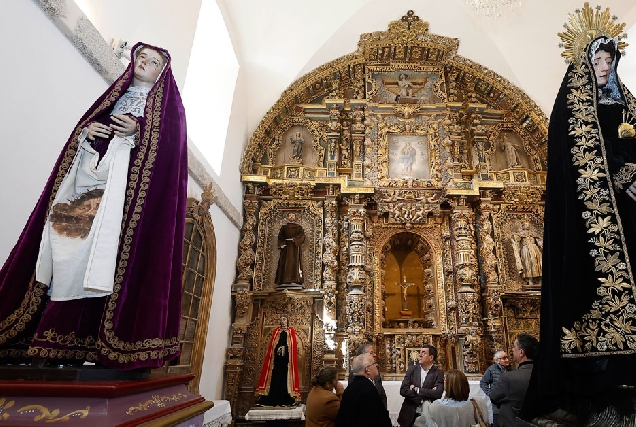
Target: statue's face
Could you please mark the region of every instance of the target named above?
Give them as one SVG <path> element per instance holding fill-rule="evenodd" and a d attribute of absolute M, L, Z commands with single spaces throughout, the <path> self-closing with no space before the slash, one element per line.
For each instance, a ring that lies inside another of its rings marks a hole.
<path fill-rule="evenodd" d="M 280 326 L 283 328 L 287 328 L 288 326 L 288 319 L 285 317 L 281 317 L 280 322 Z"/>
<path fill-rule="evenodd" d="M 599 50 L 595 55 L 593 64 L 596 78 L 598 86 L 603 86 L 607 83 L 609 78 L 612 61 L 611 54 L 603 50 Z"/>
<path fill-rule="evenodd" d="M 296 221 L 296 214 L 294 213 L 289 213 L 287 217 L 289 221 Z"/>
<path fill-rule="evenodd" d="M 138 52 L 135 61 L 134 76 L 139 81 L 147 83 L 155 83 L 163 68 L 165 60 L 162 54 L 153 49 L 145 47 Z"/>

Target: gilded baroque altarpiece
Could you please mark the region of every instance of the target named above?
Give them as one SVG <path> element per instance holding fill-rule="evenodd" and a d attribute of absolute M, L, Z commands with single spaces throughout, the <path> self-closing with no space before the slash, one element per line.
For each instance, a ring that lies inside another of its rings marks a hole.
<path fill-rule="evenodd" d="M 430 33 L 427 24 L 411 11 L 384 31 L 361 35 L 357 51 L 321 66 L 292 84 L 265 116 L 249 141 L 241 166 L 244 189 L 244 217 L 233 293 L 234 313 L 231 344 L 226 363 L 226 398 L 231 401 L 235 418 L 242 418 L 255 402 L 254 391 L 272 328 L 286 315 L 298 336 L 301 393 L 306 397 L 311 379 L 323 364 L 333 364 L 346 377 L 352 351 L 363 342 L 375 343 L 383 379 L 402 380 L 414 350 L 424 343 L 433 343 L 439 351 L 438 362 L 443 369 L 458 368 L 476 379 L 491 362 L 495 349 L 510 349 L 514 335 L 524 330 L 538 335 L 538 322 L 547 134 L 546 117 L 525 93 L 492 71 L 456 54 L 460 41 Z M 281 249 L 278 237 L 291 214 L 296 228 L 301 227 L 305 237 L 299 247 L 302 279 L 288 285 L 275 282 Z"/>

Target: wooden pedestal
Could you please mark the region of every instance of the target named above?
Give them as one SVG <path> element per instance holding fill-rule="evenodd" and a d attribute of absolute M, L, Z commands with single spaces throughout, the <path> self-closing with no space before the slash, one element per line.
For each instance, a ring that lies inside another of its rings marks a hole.
<path fill-rule="evenodd" d="M 195 376 L 191 374 L 153 376 L 143 380 L 75 381 L 46 381 L 4 380 L 0 381 L 0 425 L 23 426 L 38 426 L 57 422 L 67 426 L 87 427 L 138 426 L 175 426 L 179 425 L 202 426 L 203 422 L 202 414 L 213 406 L 213 402 L 207 402 L 203 397 L 194 395 L 188 391 L 186 385 Z"/>

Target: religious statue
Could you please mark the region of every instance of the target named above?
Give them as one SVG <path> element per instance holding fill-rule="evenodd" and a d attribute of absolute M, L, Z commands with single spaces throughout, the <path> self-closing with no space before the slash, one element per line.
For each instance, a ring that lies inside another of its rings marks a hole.
<path fill-rule="evenodd" d="M 507 167 L 510 168 L 520 165 L 520 161 L 517 149 L 513 143 L 509 140 L 507 134 L 504 133 L 502 136 L 501 145 L 501 149 L 504 151 Z"/>
<path fill-rule="evenodd" d="M 412 147 L 410 141 L 407 141 L 404 147 L 401 149 L 398 161 L 402 166 L 402 170 L 403 174 L 412 174 L 412 168 L 415 162 L 417 153 L 415 148 Z"/>
<path fill-rule="evenodd" d="M 515 255 L 516 265 L 520 275 L 527 280 L 529 285 L 534 285 L 536 280 L 542 276 L 542 241 L 529 234 L 528 230 L 529 226 L 524 223 L 524 230 L 521 235 L 515 234 L 511 237 Z"/>
<path fill-rule="evenodd" d="M 340 146 L 341 148 L 341 166 L 344 167 L 349 167 L 350 165 L 350 153 L 349 144 L 347 141 L 343 141 Z"/>
<path fill-rule="evenodd" d="M 302 160 L 303 145 L 305 141 L 304 141 L 299 130 L 294 136 L 290 137 L 290 141 L 292 145 L 292 154 L 291 158 L 294 160 Z"/>
<path fill-rule="evenodd" d="M 398 86 L 399 97 L 407 97 L 405 96 L 412 97 L 413 95 L 413 91 L 414 85 L 408 80 L 408 76 L 403 73 L 399 75 L 397 84 Z"/>
<path fill-rule="evenodd" d="M 290 211 L 287 215 L 287 222 L 281 226 L 278 236 L 278 247 L 280 251 L 279 260 L 274 283 L 279 286 L 286 285 L 295 285 L 299 287 L 303 284 L 302 261 L 302 245 L 305 239 L 305 234 L 301 225 L 296 222 L 296 213 Z"/>
<path fill-rule="evenodd" d="M 293 327 L 289 327 L 287 317 L 282 316 L 280 320 L 280 326 L 273 330 L 270 339 L 255 392 L 258 397 L 255 404 L 266 406 L 291 406 L 301 399 L 300 392 L 298 365 L 298 351 L 296 333 Z"/>
<path fill-rule="evenodd" d="M 178 356 L 182 279 L 181 270 L 188 178 L 186 134 L 184 109 L 171 68 L 171 60 L 167 51 L 145 44 L 133 46 L 130 65 L 84 115 L 75 126 L 17 243 L 0 273 L 0 362 L 15 363 L 38 359 L 52 360 L 51 364 L 81 365 L 86 361 L 121 370 L 159 367 Z"/>
<path fill-rule="evenodd" d="M 330 139 L 329 142 L 328 146 L 329 152 L 329 160 L 336 160 L 337 154 L 337 147 L 336 140 L 334 139 Z"/>

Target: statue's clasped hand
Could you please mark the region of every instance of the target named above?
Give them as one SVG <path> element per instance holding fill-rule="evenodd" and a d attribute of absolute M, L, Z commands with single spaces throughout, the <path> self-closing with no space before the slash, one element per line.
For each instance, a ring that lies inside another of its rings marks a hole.
<path fill-rule="evenodd" d="M 636 201 L 636 181 L 635 181 L 627 188 L 626 192 L 630 198 Z"/>
<path fill-rule="evenodd" d="M 283 356 L 285 356 L 285 347 L 283 346 L 279 346 L 276 351 L 278 355 Z"/>
<path fill-rule="evenodd" d="M 118 114 L 114 114 L 110 116 L 114 123 L 113 122 L 112 128 L 116 136 L 122 137 L 126 137 L 134 134 L 136 130 L 137 124 L 136 120 L 128 115 Z"/>
<path fill-rule="evenodd" d="M 107 139 L 111 137 L 110 136 L 112 129 L 108 126 L 98 122 L 91 122 L 87 127 L 88 130 L 87 137 L 89 140 L 94 141 L 96 136 L 97 137 L 103 138 Z"/>

